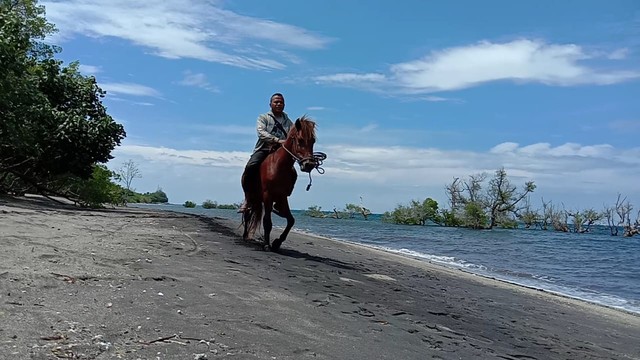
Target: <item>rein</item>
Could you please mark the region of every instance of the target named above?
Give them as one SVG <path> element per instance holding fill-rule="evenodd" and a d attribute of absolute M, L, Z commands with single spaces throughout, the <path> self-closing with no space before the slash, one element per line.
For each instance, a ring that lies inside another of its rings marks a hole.
<path fill-rule="evenodd" d="M 314 152 L 311 157 L 301 158 L 297 156 L 283 145 L 282 143 L 281 147 L 301 166 L 303 161 L 308 160 L 312 160 L 316 163 L 314 169 L 320 174 L 324 174 L 325 170 L 321 166 L 323 162 L 327 157 L 326 153 L 320 152 Z M 306 191 L 310 191 L 309 190 L 312 185 L 311 171 L 309 171 L 309 183 L 306 188 Z"/>

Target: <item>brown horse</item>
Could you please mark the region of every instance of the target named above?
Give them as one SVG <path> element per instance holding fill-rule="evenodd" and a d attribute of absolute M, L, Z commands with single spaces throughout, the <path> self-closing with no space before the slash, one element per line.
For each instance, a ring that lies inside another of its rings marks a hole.
<path fill-rule="evenodd" d="M 243 239 L 248 240 L 255 232 L 262 221 L 264 230 L 264 239 L 263 246 L 268 250 L 277 251 L 285 240 L 295 221 L 289 206 L 288 199 L 292 192 L 297 178 L 297 173 L 294 167 L 295 162 L 299 164 L 301 171 L 309 173 L 319 166 L 317 159 L 314 155 L 313 149 L 316 138 L 315 129 L 316 123 L 304 116 L 295 121 L 294 127 L 292 126 L 284 143 L 276 150 L 268 155 L 265 160 L 261 163 L 259 181 L 250 184 L 243 177 L 242 185 L 247 197 L 247 209 L 243 215 L 243 222 L 244 228 Z M 270 234 L 273 226 L 271 218 L 272 211 L 286 219 L 288 223 L 280 236 L 270 243 Z"/>

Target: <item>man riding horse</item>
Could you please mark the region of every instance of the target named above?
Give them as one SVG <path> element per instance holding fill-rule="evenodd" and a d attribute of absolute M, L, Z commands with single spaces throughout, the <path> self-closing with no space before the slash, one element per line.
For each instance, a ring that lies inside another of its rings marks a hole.
<path fill-rule="evenodd" d="M 260 115 L 257 120 L 257 132 L 258 138 L 252 154 L 246 165 L 242 177 L 242 181 L 245 198 L 238 211 L 240 213 L 247 211 L 247 194 L 259 180 L 260 165 L 274 148 L 282 144 L 285 140 L 290 129 L 293 124 L 286 113 L 284 112 L 285 104 L 284 96 L 280 93 L 274 93 L 270 99 L 270 105 L 271 111 Z M 295 174 L 295 170 L 291 173 Z M 274 211 L 278 211 L 277 207 Z"/>
<path fill-rule="evenodd" d="M 300 170 L 309 174 L 309 183 L 307 191 L 311 185 L 311 171 L 315 169 L 320 173 L 325 172 L 320 166 L 327 155 L 319 152 L 314 153 L 314 145 L 316 141 L 316 123 L 305 115 L 292 122 L 284 112 L 285 102 L 282 94 L 276 93 L 270 99 L 271 111 L 258 117 L 257 124 L 258 139 L 252 155 L 246 166 L 241 180 L 245 198 L 239 212 L 243 212 L 242 221 L 244 226 L 243 239 L 248 241 L 262 223 L 264 232 L 262 244 L 266 250 L 278 251 L 295 222 L 288 200 L 293 191 L 297 178 L 296 163 L 300 166 Z M 272 213 L 286 219 L 286 225 L 280 236 L 271 241 Z"/>

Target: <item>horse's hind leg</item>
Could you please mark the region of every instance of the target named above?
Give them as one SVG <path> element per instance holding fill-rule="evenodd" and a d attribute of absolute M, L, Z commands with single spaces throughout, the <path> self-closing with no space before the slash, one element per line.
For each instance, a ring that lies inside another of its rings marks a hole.
<path fill-rule="evenodd" d="M 264 238 L 263 245 L 265 250 L 269 249 L 270 243 L 270 233 L 273 226 L 271 216 L 273 205 L 272 200 L 268 199 L 269 200 L 264 202 L 264 214 L 263 218 Z"/>
<path fill-rule="evenodd" d="M 272 251 L 278 251 L 281 245 L 286 239 L 291 229 L 295 223 L 295 219 L 292 214 L 287 199 L 277 204 L 281 212 L 278 215 L 287 219 L 287 224 L 284 230 L 280 236 L 274 240 L 271 246 Z"/>
<path fill-rule="evenodd" d="M 243 219 L 244 231 L 242 236 L 245 241 L 249 240 L 249 225 L 251 217 L 251 211 L 252 210 L 248 209 L 244 211 L 243 215 Z"/>

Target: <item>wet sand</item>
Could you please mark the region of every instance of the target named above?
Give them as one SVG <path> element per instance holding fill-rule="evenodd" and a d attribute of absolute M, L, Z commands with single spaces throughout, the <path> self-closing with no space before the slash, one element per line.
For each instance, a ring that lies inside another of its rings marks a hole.
<path fill-rule="evenodd" d="M 100 210 L 84 210 L 37 199 L 0 198 L 0 359 L 50 359 L 69 358 L 92 359 L 430 359 L 640 359 L 640 316 L 497 281 L 364 247 L 293 233 L 278 253 L 264 252 L 258 244 L 242 242 L 237 222 L 176 213 L 127 208 Z"/>

